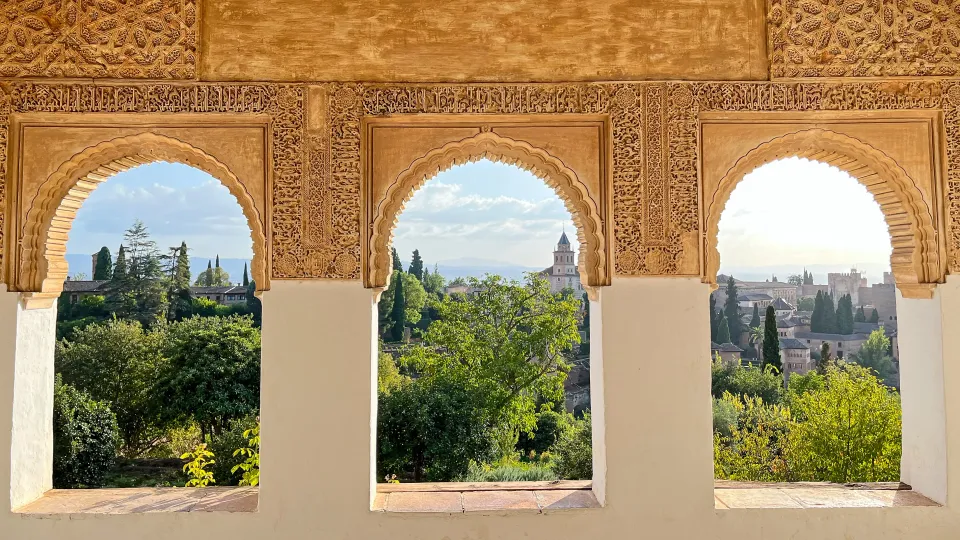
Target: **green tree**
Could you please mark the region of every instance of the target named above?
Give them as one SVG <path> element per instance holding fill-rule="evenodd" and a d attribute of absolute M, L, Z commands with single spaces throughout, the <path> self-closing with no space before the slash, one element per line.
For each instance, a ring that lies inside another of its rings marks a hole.
<path fill-rule="evenodd" d="M 423 281 L 423 271 L 424 269 L 423 262 L 418 250 L 414 249 L 412 256 L 412 261 L 409 267 L 408 273 L 415 276 L 418 280 Z"/>
<path fill-rule="evenodd" d="M 853 333 L 854 325 L 854 315 L 852 305 L 852 299 L 850 295 L 844 295 L 839 299 L 836 313 L 837 327 L 838 333 L 844 335 L 848 335 Z"/>
<path fill-rule="evenodd" d="M 829 293 L 823 295 L 823 301 L 822 324 L 823 328 L 820 332 L 838 334 L 838 324 L 836 310 L 833 298 Z"/>
<path fill-rule="evenodd" d="M 209 287 L 214 286 L 214 281 L 213 283 L 214 276 L 212 262 L 208 260 L 208 266 L 206 270 L 199 275 L 197 281 L 197 285 Z"/>
<path fill-rule="evenodd" d="M 869 322 L 871 323 L 878 324 L 879 322 L 879 315 L 878 310 L 874 308 L 871 315 Z"/>
<path fill-rule="evenodd" d="M 802 311 L 813 312 L 815 308 L 815 300 L 808 297 L 798 299 L 798 311 Z"/>
<path fill-rule="evenodd" d="M 765 317 L 764 325 L 763 354 L 762 362 L 764 366 L 769 365 L 775 367 L 778 371 L 782 371 L 782 362 L 780 357 L 779 336 L 777 328 L 777 323 L 775 311 L 772 305 L 767 307 Z"/>
<path fill-rule="evenodd" d="M 169 272 L 168 295 L 169 303 L 168 320 L 180 320 L 190 316 L 192 311 L 192 297 L 190 289 L 191 277 L 189 254 L 189 249 L 184 241 L 179 247 L 170 248 L 169 263 Z"/>
<path fill-rule="evenodd" d="M 391 337 L 393 341 L 402 341 L 404 337 L 404 332 L 407 320 L 406 315 L 406 302 L 403 285 L 402 272 L 397 272 L 396 279 L 396 286 L 394 296 L 393 308 L 391 314 L 392 323 L 391 332 Z"/>
<path fill-rule="evenodd" d="M 256 284 L 255 280 L 251 280 L 246 288 L 245 297 L 247 311 L 253 318 L 254 327 L 260 328 L 262 325 L 262 304 L 260 299 L 256 295 Z"/>
<path fill-rule="evenodd" d="M 113 264 L 110 250 L 104 245 L 97 254 L 96 262 L 92 279 L 95 280 L 102 280 L 106 281 L 110 280 L 113 274 Z"/>
<path fill-rule="evenodd" d="M 587 480 L 592 479 L 592 419 L 589 410 L 581 420 L 573 420 L 568 428 L 562 431 L 556 443 L 551 447 L 550 452 L 554 459 L 553 469 L 560 478 L 570 480 Z"/>
<path fill-rule="evenodd" d="M 146 226 L 137 219 L 125 233 L 124 253 L 126 272 L 120 272 L 115 268 L 114 277 L 111 282 L 108 303 L 111 310 L 117 317 L 135 319 L 146 325 L 154 323 L 160 315 L 166 316 L 167 310 L 167 299 L 160 256 L 155 242 L 151 240 Z M 117 267 L 120 266 L 121 255 L 118 255 Z"/>
<path fill-rule="evenodd" d="M 829 342 L 823 341 L 821 345 L 820 356 L 817 362 L 817 369 L 820 374 L 825 374 L 827 367 L 832 364 L 832 359 Z"/>
<path fill-rule="evenodd" d="M 797 274 L 793 274 L 795 275 L 790 275 L 788 278 L 788 283 L 794 285 L 798 286 L 802 285 L 805 277 Z"/>
<path fill-rule="evenodd" d="M 803 284 L 806 285 L 812 285 L 814 284 L 812 271 L 811 273 L 808 273 L 804 268 L 804 280 Z"/>
<path fill-rule="evenodd" d="M 865 368 L 851 364 L 827 368 L 824 388 L 807 392 L 793 400 L 792 409 L 794 417 L 790 427 L 789 445 L 784 453 L 790 465 L 791 480 L 826 481 L 838 483 L 897 481 L 900 477 L 901 439 L 901 412 L 899 395 L 884 386 Z"/>
<path fill-rule="evenodd" d="M 391 278 L 388 288 L 381 295 L 378 308 L 381 324 L 392 329 L 394 320 L 393 313 L 397 285 L 402 279 L 403 283 L 405 317 L 408 324 L 414 325 L 419 322 L 427 302 L 427 293 L 423 285 L 416 277 L 411 274 L 396 270 Z"/>
<path fill-rule="evenodd" d="M 216 267 L 210 268 L 209 266 L 208 269 L 200 273 L 195 281 L 195 286 L 216 287 L 227 287 L 232 285 L 230 275 L 222 268 Z"/>
<path fill-rule="evenodd" d="M 226 317 L 195 317 L 166 325 L 166 338 L 163 344 L 163 352 L 168 360 L 158 385 L 158 395 L 163 401 L 165 414 L 177 421 L 191 417 L 197 421 L 203 434 L 217 435 L 229 428 L 230 422 L 251 415 L 259 408 L 261 336 L 251 317 L 230 316 Z"/>
<path fill-rule="evenodd" d="M 824 307 L 822 291 L 818 291 L 815 300 L 815 306 L 811 318 L 811 331 L 817 333 L 825 332 L 824 327 Z"/>
<path fill-rule="evenodd" d="M 392 269 L 395 271 L 400 270 L 398 271 L 403 271 L 403 265 L 401 260 L 395 248 L 391 247 L 392 259 Z"/>
<path fill-rule="evenodd" d="M 162 404 L 155 399 L 157 375 L 166 363 L 160 351 L 165 338 L 161 331 L 146 332 L 137 320 L 114 320 L 101 324 L 93 324 L 75 330 L 69 340 L 62 340 L 57 343 L 55 353 L 56 372 L 62 374 L 64 382 L 89 393 L 94 400 L 107 402 L 116 417 L 123 443 L 122 452 L 127 457 L 139 457 L 161 442 L 166 424 L 158 415 Z"/>
<path fill-rule="evenodd" d="M 736 423 L 730 427 L 730 435 L 727 436 L 716 430 L 714 434 L 714 454 L 715 478 L 728 480 L 776 482 L 786 480 L 786 467 L 782 455 L 782 449 L 786 445 L 790 418 L 790 411 L 783 406 L 765 404 L 760 397 L 741 396 L 725 393 L 721 399 L 725 406 L 733 410 L 736 417 Z"/>
<path fill-rule="evenodd" d="M 423 286 L 426 292 L 437 296 L 442 295 L 446 283 L 443 277 L 439 272 L 436 264 L 432 273 L 427 269 L 424 270 Z"/>
<path fill-rule="evenodd" d="M 102 486 L 106 475 L 114 464 L 119 438 L 116 418 L 106 403 L 94 400 L 88 394 L 62 382 L 60 374 L 55 377 L 53 408 L 53 487 L 58 488 L 93 488 Z"/>
<path fill-rule="evenodd" d="M 780 403 L 783 389 L 783 379 L 771 365 L 760 368 L 748 365 L 741 365 L 721 361 L 717 355 L 711 366 L 711 394 L 716 399 L 721 399 L 726 392 L 738 396 L 760 397 L 765 403 Z"/>
<path fill-rule="evenodd" d="M 738 290 L 733 276 L 729 276 L 726 290 L 727 298 L 726 298 L 724 310 L 732 343 L 738 344 L 742 330 L 741 316 L 738 298 Z"/>
<path fill-rule="evenodd" d="M 864 311 L 863 304 L 857 310 L 854 317 L 854 322 L 864 323 L 867 322 L 866 316 Z"/>
<path fill-rule="evenodd" d="M 752 316 L 750 324 L 750 328 L 758 328 L 761 324 L 761 320 L 759 314 L 759 309 L 758 304 L 754 303 Z"/>
<path fill-rule="evenodd" d="M 245 261 L 242 280 L 242 286 L 246 288 L 247 287 L 248 287 L 250 282 L 248 274 L 248 269 L 247 264 Z"/>
<path fill-rule="evenodd" d="M 723 312 L 721 312 L 720 317 L 717 324 L 718 331 L 717 332 L 717 343 L 722 344 L 731 342 L 731 335 L 730 335 L 728 322 Z"/>
<path fill-rule="evenodd" d="M 859 365 L 869 369 L 882 381 L 888 385 L 892 385 L 894 376 L 896 372 L 892 358 L 888 352 L 891 344 L 883 329 L 877 329 L 870 334 L 857 353 L 853 354 L 851 360 Z"/>

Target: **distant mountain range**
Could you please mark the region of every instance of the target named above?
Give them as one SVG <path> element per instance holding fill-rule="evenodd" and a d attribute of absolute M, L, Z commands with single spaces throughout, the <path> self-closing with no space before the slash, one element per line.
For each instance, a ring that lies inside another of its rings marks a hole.
<path fill-rule="evenodd" d="M 87 279 L 92 279 L 92 274 L 93 268 L 91 255 L 73 254 L 67 254 L 66 257 L 69 267 L 69 275 L 73 278 L 76 274 L 81 272 L 85 274 Z M 237 283 L 242 282 L 244 264 L 250 264 L 250 260 L 242 259 L 220 258 L 220 265 L 230 276 L 232 282 Z M 207 269 L 208 261 L 215 264 L 215 258 L 197 257 L 191 257 L 190 261 L 192 280 L 200 273 Z"/>
<path fill-rule="evenodd" d="M 476 258 L 461 258 L 452 260 L 440 261 L 435 265 L 442 276 L 448 281 L 461 277 L 465 278 L 470 277 L 482 278 L 486 274 L 495 274 L 513 280 L 522 280 L 527 272 L 543 271 L 545 267 L 531 267 L 513 264 L 496 260 Z M 432 272 L 434 267 L 428 264 L 428 269 Z"/>

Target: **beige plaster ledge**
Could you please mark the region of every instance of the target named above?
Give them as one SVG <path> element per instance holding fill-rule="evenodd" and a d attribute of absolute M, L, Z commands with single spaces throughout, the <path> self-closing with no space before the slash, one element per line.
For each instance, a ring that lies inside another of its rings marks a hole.
<path fill-rule="evenodd" d="M 544 482 L 458 483 L 379 484 L 372 510 L 376 512 L 397 513 L 441 513 L 445 514 L 515 512 L 546 513 L 557 510 L 588 509 L 601 507 L 592 490 L 591 481 L 550 481 Z"/>
<path fill-rule="evenodd" d="M 57 489 L 48 491 L 40 499 L 17 509 L 15 513 L 31 515 L 82 514 L 126 514 L 182 512 L 257 512 L 259 488 L 255 487 L 206 487 L 202 488 L 137 488 L 115 489 Z"/>
<path fill-rule="evenodd" d="M 911 486 L 901 483 L 881 483 L 839 484 L 816 482 L 772 483 L 719 481 L 715 482 L 715 508 L 719 510 L 738 509 L 792 509 L 841 508 L 924 507 L 941 506 L 935 502 L 912 490 Z"/>

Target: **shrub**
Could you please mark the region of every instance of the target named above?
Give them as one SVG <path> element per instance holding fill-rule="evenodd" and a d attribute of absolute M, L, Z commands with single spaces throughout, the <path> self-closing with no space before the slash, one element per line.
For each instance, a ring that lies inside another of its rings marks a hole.
<path fill-rule="evenodd" d="M 753 366 L 744 366 L 722 361 L 717 358 L 712 365 L 712 388 L 711 392 L 714 398 L 722 399 L 724 393 L 728 392 L 736 396 L 760 397 L 766 404 L 777 404 L 781 402 L 782 386 L 782 376 L 776 372 L 774 368 L 768 365 L 761 369 Z"/>
<path fill-rule="evenodd" d="M 225 486 L 237 486 L 243 478 L 243 470 L 233 470 L 239 465 L 245 462 L 247 456 L 234 454 L 237 449 L 248 447 L 248 438 L 243 434 L 248 430 L 255 428 L 257 424 L 255 416 L 232 422 L 229 429 L 211 437 L 209 448 L 217 457 L 212 469 L 218 485 Z"/>
<path fill-rule="evenodd" d="M 559 478 L 571 480 L 587 480 L 592 478 L 592 428 L 591 415 L 587 411 L 582 419 L 575 420 L 568 429 L 564 430 L 560 437 L 551 449 L 554 461 L 553 468 Z"/>
<path fill-rule="evenodd" d="M 207 449 L 206 443 L 200 443 L 195 449 L 180 456 L 180 458 L 188 461 L 183 466 L 183 470 L 187 475 L 189 479 L 186 483 L 185 487 L 206 487 L 210 484 L 216 483 L 214 473 L 206 469 L 216 464 L 215 454 Z"/>
<path fill-rule="evenodd" d="M 545 407 L 541 412 L 537 413 L 537 423 L 532 435 L 521 431 L 517 446 L 525 455 L 532 451 L 540 454 L 549 450 L 557 441 L 572 421 L 572 416 L 566 413 L 559 413 Z"/>
<path fill-rule="evenodd" d="M 738 424 L 738 413 L 736 407 L 728 400 L 713 398 L 713 428 L 714 432 L 725 437 L 729 437 Z"/>
<path fill-rule="evenodd" d="M 533 481 L 554 481 L 558 479 L 557 474 L 547 466 L 534 463 L 523 463 L 515 460 L 506 460 L 492 464 L 478 464 L 474 462 L 470 463 L 467 475 L 460 480 L 467 482 L 510 482 Z"/>
<path fill-rule="evenodd" d="M 54 444 L 53 482 L 55 488 L 98 487 L 102 486 L 106 475 L 114 463 L 120 439 L 116 417 L 105 403 L 93 400 L 88 394 L 62 382 L 61 376 L 57 375 L 54 388 L 54 401 L 53 422 Z"/>

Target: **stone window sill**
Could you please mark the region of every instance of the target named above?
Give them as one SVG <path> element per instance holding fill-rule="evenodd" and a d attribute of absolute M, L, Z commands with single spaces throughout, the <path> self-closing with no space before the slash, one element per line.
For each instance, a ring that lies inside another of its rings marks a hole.
<path fill-rule="evenodd" d="M 940 507 L 937 503 L 913 491 L 909 485 L 898 483 L 839 484 L 807 482 L 789 483 L 765 483 L 716 481 L 715 486 L 715 508 L 719 510 L 740 509 L 798 509 L 870 507 L 874 508 L 893 507 Z"/>
<path fill-rule="evenodd" d="M 599 508 L 600 504 L 594 495 L 591 481 L 560 481 L 554 482 L 468 483 L 379 484 L 372 510 L 376 512 L 395 513 L 430 513 L 443 514 L 516 512 L 545 513 L 565 510 Z"/>
<path fill-rule="evenodd" d="M 127 514 L 181 512 L 256 512 L 258 505 L 258 487 L 207 487 L 203 488 L 149 488 L 50 490 L 39 499 L 14 511 L 19 514 L 36 515 L 80 514 Z"/>

